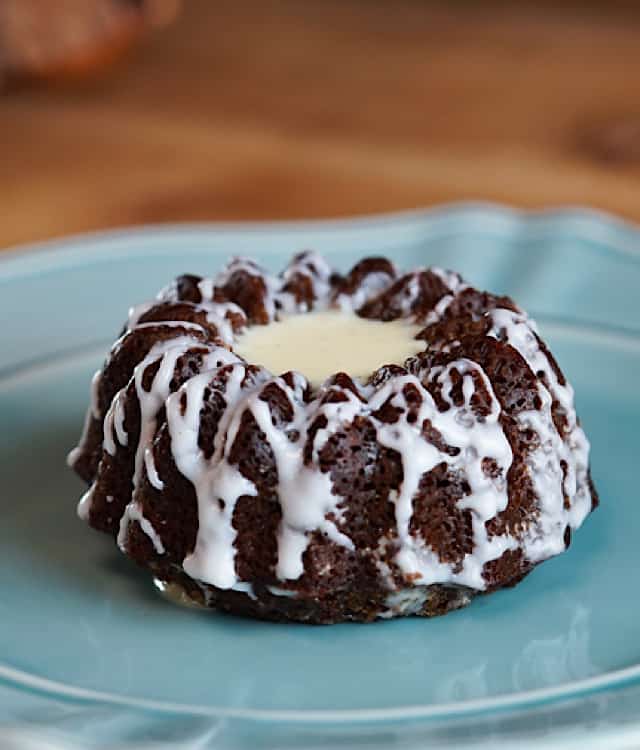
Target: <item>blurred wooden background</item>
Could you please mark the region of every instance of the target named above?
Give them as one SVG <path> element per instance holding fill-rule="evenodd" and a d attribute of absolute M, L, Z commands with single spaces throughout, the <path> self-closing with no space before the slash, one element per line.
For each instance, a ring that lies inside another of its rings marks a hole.
<path fill-rule="evenodd" d="M 126 62 L 96 81 L 73 87 L 23 87 L 0 96 L 0 246 L 98 228 L 163 221 L 321 217 L 410 208 L 461 199 L 489 199 L 526 207 L 587 203 L 640 221 L 640 3 L 527 3 L 391 0 L 187 0 L 180 19 L 135 50 Z"/>

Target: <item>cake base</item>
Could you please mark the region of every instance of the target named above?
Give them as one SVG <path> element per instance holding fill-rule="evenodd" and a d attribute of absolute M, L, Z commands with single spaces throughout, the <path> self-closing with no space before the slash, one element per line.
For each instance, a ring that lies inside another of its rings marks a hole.
<path fill-rule="evenodd" d="M 385 597 L 378 592 L 334 592 L 325 598 L 303 599 L 294 596 L 288 591 L 265 586 L 240 584 L 243 589 L 222 590 L 212 586 L 197 583 L 179 571 L 171 571 L 170 580 L 154 577 L 154 585 L 164 598 L 172 604 L 199 610 L 215 609 L 227 613 L 276 622 L 295 622 L 321 625 L 347 621 L 356 622 L 371 622 L 378 619 L 390 619 L 403 616 L 436 617 L 467 606 L 479 592 L 463 587 L 435 585 L 410 588 L 390 593 Z"/>

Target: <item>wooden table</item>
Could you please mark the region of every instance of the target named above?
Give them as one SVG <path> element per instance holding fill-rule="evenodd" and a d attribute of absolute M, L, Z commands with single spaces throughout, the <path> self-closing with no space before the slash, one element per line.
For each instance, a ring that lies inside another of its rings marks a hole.
<path fill-rule="evenodd" d="M 587 203 L 640 221 L 640 14 L 631 3 L 518 3 L 399 0 L 188 0 L 177 24 L 158 34 L 110 76 L 80 88 L 16 90 L 0 99 L 0 246 L 97 228 L 166 221 L 334 216 L 408 208 L 461 199 L 487 199 L 528 206 Z"/>

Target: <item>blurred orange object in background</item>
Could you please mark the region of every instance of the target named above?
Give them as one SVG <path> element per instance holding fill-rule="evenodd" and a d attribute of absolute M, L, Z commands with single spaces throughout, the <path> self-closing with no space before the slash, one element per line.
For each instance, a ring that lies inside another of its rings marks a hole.
<path fill-rule="evenodd" d="M 152 28 L 170 23 L 178 13 L 179 0 L 1 0 L 0 5 L 0 74 L 6 78 L 66 79 L 83 77 L 99 71 L 117 60 L 137 41 Z"/>

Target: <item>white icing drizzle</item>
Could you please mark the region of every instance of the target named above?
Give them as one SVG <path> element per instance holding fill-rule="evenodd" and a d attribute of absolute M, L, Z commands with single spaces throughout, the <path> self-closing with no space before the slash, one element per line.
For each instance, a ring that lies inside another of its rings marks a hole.
<path fill-rule="evenodd" d="M 218 332 L 218 337 L 228 346 L 232 346 L 235 340 L 233 328 L 231 323 L 226 316 L 229 311 L 241 315 L 244 320 L 245 317 L 243 311 L 238 306 L 233 303 L 207 303 L 200 306 L 205 308 L 207 312 L 207 321 L 216 327 Z"/>
<path fill-rule="evenodd" d="M 150 310 L 158 302 L 157 301 L 149 301 L 130 307 L 128 315 L 127 330 L 130 330 L 137 326 L 140 318 Z"/>
<path fill-rule="evenodd" d="M 85 416 L 83 430 L 78 445 L 69 451 L 67 455 L 66 462 L 68 467 L 73 468 L 84 452 L 89 426 L 91 422 L 91 415 L 88 410 Z"/>
<path fill-rule="evenodd" d="M 442 297 L 432 310 L 426 316 L 423 321 L 424 325 L 427 326 L 437 323 L 443 316 L 448 308 L 456 297 L 456 294 L 447 294 Z"/>
<path fill-rule="evenodd" d="M 134 491 L 139 483 L 144 457 L 144 452 L 154 435 L 156 426 L 156 416 L 169 394 L 170 382 L 172 380 L 178 359 L 182 356 L 191 348 L 198 345 L 197 341 L 185 336 L 159 342 L 153 346 L 145 358 L 135 367 L 133 378 L 140 408 L 140 435 L 136 451 L 133 483 Z M 147 392 L 143 385 L 143 376 L 148 367 L 160 358 L 160 365 Z"/>
<path fill-rule="evenodd" d="M 160 478 L 157 471 L 154 460 L 153 453 L 151 446 L 146 446 L 144 453 L 144 459 L 146 476 L 153 487 L 159 491 L 164 490 L 164 483 Z"/>
<path fill-rule="evenodd" d="M 103 449 L 112 456 L 115 456 L 117 448 L 114 433 L 118 443 L 125 448 L 128 443 L 128 436 L 124 427 L 125 415 L 124 409 L 127 391 L 127 386 L 118 392 L 112 401 L 104 419 L 103 426 Z"/>
<path fill-rule="evenodd" d="M 304 252 L 289 265 L 279 277 L 269 274 L 252 260 L 245 258 L 235 258 L 213 278 L 214 287 L 223 287 L 231 278 L 234 273 L 241 271 L 260 279 L 265 283 L 266 293 L 263 301 L 269 320 L 275 320 L 284 315 L 308 312 L 311 306 L 305 301 L 297 302 L 294 294 L 288 291 L 284 291 L 284 287 L 298 274 L 305 276 L 311 281 L 314 299 L 313 304 L 314 309 L 325 309 L 329 305 L 331 288 L 330 281 L 332 269 L 323 257 L 313 252 Z"/>
<path fill-rule="evenodd" d="M 157 415 L 168 395 L 170 383 L 174 373 L 177 360 L 194 346 L 200 343 L 186 336 L 158 342 L 151 349 L 147 355 L 134 369 L 133 380 L 140 410 L 140 432 L 135 454 L 134 473 L 132 480 L 132 497 L 138 487 L 147 449 L 155 433 Z M 134 521 L 138 522 L 145 533 L 151 538 L 158 553 L 162 554 L 164 550 L 160 551 L 155 539 L 157 535 L 150 522 L 144 518 L 142 508 L 137 500 L 133 499 L 126 507 L 121 519 L 117 542 L 121 549 L 125 550 L 129 524 Z M 105 419 L 105 439 L 104 448 L 108 453 L 112 447 L 115 455 L 115 443 L 109 444 L 108 439 L 111 432 L 109 425 L 113 422 L 116 427 L 116 435 L 121 445 L 127 445 L 122 441 L 116 417 L 119 403 L 123 402 L 123 394 L 127 393 L 128 385 L 115 398 Z M 160 359 L 160 365 L 147 392 L 143 386 L 143 376 L 148 367 Z M 113 409 L 114 418 L 110 421 L 109 414 Z"/>
<path fill-rule="evenodd" d="M 488 537 L 484 523 L 507 506 L 508 500 L 505 478 L 512 461 L 511 449 L 499 422 L 501 409 L 488 379 L 478 364 L 466 359 L 460 359 L 432 373 L 442 388 L 443 398 L 451 405 L 447 411 L 440 412 L 431 395 L 413 375 L 392 380 L 369 401 L 372 409 L 380 408 L 391 396 L 391 404 L 402 408 L 407 406 L 402 388 L 408 384 L 417 389 L 422 399 L 417 420 L 412 424 L 406 420 L 408 412 L 404 409 L 401 423 L 382 424 L 377 428 L 378 442 L 400 453 L 403 469 L 403 483 L 394 498 L 399 549 L 394 560 L 405 575 L 418 579 L 421 586 L 436 583 L 452 583 L 482 590 L 486 585 L 481 571 L 486 563 L 501 556 L 505 550 L 517 546 L 514 539 L 506 537 Z M 413 499 L 417 493 L 422 475 L 444 462 L 453 470 L 463 471 L 472 491 L 458 503 L 460 507 L 471 511 L 474 537 L 474 552 L 465 556 L 459 572 L 450 564 L 442 562 L 434 551 L 420 538 L 410 533 L 410 523 L 413 512 Z M 486 417 L 478 418 L 471 409 L 471 401 L 475 388 L 472 376 L 474 372 L 480 377 L 491 398 L 491 411 Z M 423 438 L 420 427 L 427 418 L 447 444 L 461 450 L 455 457 L 444 453 Z M 454 368 L 462 375 L 464 404 L 455 408 L 449 394 L 452 386 L 451 373 Z M 494 458 L 501 471 L 500 477 L 493 479 L 482 470 L 482 460 L 486 457 Z"/>
<path fill-rule="evenodd" d="M 253 586 L 251 583 L 238 581 L 230 589 L 238 592 L 245 593 L 249 598 L 253 600 L 257 600 L 257 596 L 255 595 Z"/>
<path fill-rule="evenodd" d="M 130 503 L 127 507 L 121 523 L 120 530 L 117 541 L 119 546 L 122 550 L 126 550 L 126 537 L 129 523 L 137 522 L 142 530 L 151 541 L 157 554 L 162 555 L 166 552 L 160 537 L 150 522 L 144 516 L 140 507 L 137 503 Z"/>
<path fill-rule="evenodd" d="M 196 307 L 205 311 L 208 322 L 217 328 L 219 338 L 228 346 L 232 346 L 234 339 L 234 333 L 231 323 L 226 317 L 228 313 L 234 313 L 244 319 L 245 315 L 242 309 L 233 302 L 213 302 L 215 289 L 213 278 L 203 278 L 197 284 L 202 300 Z M 166 301 L 171 297 L 172 289 L 170 285 L 161 291 L 155 300 L 137 305 L 130 308 L 128 318 L 127 331 L 137 328 L 142 328 L 159 325 L 180 326 L 186 329 L 196 329 L 201 328 L 198 324 L 185 321 L 153 321 L 145 323 L 139 323 L 140 318 L 160 302 Z"/>
<path fill-rule="evenodd" d="M 461 277 L 458 273 L 440 268 L 436 266 L 432 266 L 427 269 L 422 270 L 428 270 L 442 281 L 445 286 L 449 288 L 450 292 L 454 295 L 458 294 L 469 286 Z"/>
<path fill-rule="evenodd" d="M 548 358 L 539 346 L 536 336 L 537 326 L 525 313 L 502 309 L 491 311 L 492 328 L 487 335 L 504 340 L 522 356 L 534 374 L 544 373 L 547 387 L 540 380 L 538 390 L 542 405 L 540 411 L 531 411 L 520 414 L 517 421 L 524 428 L 534 429 L 539 438 L 540 446 L 528 454 L 527 459 L 540 508 L 539 518 L 530 527 L 524 541 L 525 552 L 529 560 L 535 562 L 564 551 L 564 532 L 567 525 L 574 529 L 581 525 L 591 508 L 591 496 L 588 486 L 589 445 L 583 430 L 577 423 L 573 390 L 570 384 L 561 385 Z M 551 409 L 553 398 L 557 401 L 567 424 L 564 438 L 558 432 L 553 422 Z M 564 494 L 569 499 L 570 509 L 564 508 Z M 562 461 L 566 462 L 566 477 L 563 481 Z"/>
<path fill-rule="evenodd" d="M 433 266 L 428 269 L 440 279 L 448 287 L 450 291 L 446 294 L 437 302 L 435 306 L 426 316 L 421 322 L 426 326 L 437 323 L 444 315 L 446 311 L 454 300 L 460 293 L 469 288 L 469 285 L 455 272 L 444 270 L 438 267 Z"/>
<path fill-rule="evenodd" d="M 241 387 L 247 371 L 242 364 L 234 364 L 225 385 L 224 396 L 226 404 L 215 438 L 213 455 L 207 459 L 198 444 L 200 413 L 204 403 L 204 394 L 212 378 L 212 373 L 204 372 L 192 378 L 166 400 L 167 423 L 172 443 L 172 453 L 178 470 L 193 484 L 198 504 L 199 525 L 196 544 L 192 553 L 185 558 L 182 568 L 192 577 L 224 589 L 230 588 L 238 582 L 235 570 L 235 554 L 233 544 L 236 532 L 232 525 L 233 511 L 238 498 L 243 495 L 256 495 L 255 486 L 225 459 L 234 443 L 229 424 L 236 415 L 238 405 L 243 395 Z M 229 357 L 236 357 L 228 352 Z"/>
<path fill-rule="evenodd" d="M 294 414 L 301 416 L 286 428 L 299 431 L 301 437 L 294 444 L 290 441 L 285 432 L 272 424 L 270 408 L 267 403 L 254 393 L 247 404 L 261 430 L 265 433 L 274 455 L 278 474 L 278 494 L 282 512 L 282 518 L 277 537 L 278 545 L 278 558 L 275 575 L 281 580 L 298 579 L 304 572 L 302 556 L 308 545 L 308 532 L 316 530 L 326 534 L 333 542 L 354 550 L 353 542 L 336 527 L 335 523 L 327 519 L 327 514 L 336 513 L 340 498 L 334 495 L 329 475 L 320 472 L 316 465 L 308 466 L 304 464 L 302 446 L 306 437 L 308 413 L 306 409 L 296 409 L 294 404 Z M 280 379 L 275 379 L 281 390 L 291 398 L 291 389 Z"/>
<path fill-rule="evenodd" d="M 223 287 L 229 282 L 234 273 L 241 271 L 247 274 L 262 279 L 266 288 L 266 292 L 263 303 L 270 321 L 276 318 L 276 311 L 275 298 L 280 289 L 281 282 L 274 276 L 267 273 L 251 259 L 245 258 L 234 258 L 214 277 L 213 282 L 216 287 Z"/>
<path fill-rule="evenodd" d="M 391 277 L 386 273 L 382 272 L 373 272 L 365 276 L 363 281 L 355 291 L 351 294 L 342 293 L 337 296 L 336 303 L 343 312 L 350 312 L 359 309 L 383 292 L 395 278 Z"/>
<path fill-rule="evenodd" d="M 230 260 L 218 273 L 214 278 L 214 287 L 224 287 L 236 272 L 242 271 L 252 276 L 261 278 L 270 277 L 271 282 L 274 278 L 250 258 L 242 257 L 235 257 Z"/>
<path fill-rule="evenodd" d="M 212 376 L 207 372 L 192 379 L 167 400 L 167 417 L 177 469 L 193 483 L 198 501 L 200 523 L 195 549 L 185 560 L 183 567 L 189 575 L 222 588 L 232 588 L 237 582 L 233 544 L 236 534 L 232 524 L 233 511 L 239 498 L 244 495 L 256 495 L 257 489 L 227 460 L 245 411 L 250 411 L 260 429 L 264 432 L 274 454 L 278 475 L 278 493 L 282 511 L 282 520 L 278 535 L 278 561 L 275 574 L 282 580 L 298 578 L 303 573 L 302 556 L 308 544 L 307 531 L 317 530 L 325 533 L 335 542 L 351 548 L 353 544 L 325 515 L 335 511 L 340 498 L 333 496 L 330 478 L 313 467 L 305 467 L 301 449 L 307 430 L 307 411 L 295 407 L 296 394 L 281 378 L 275 378 L 265 382 L 267 374 L 247 393 L 242 391 L 241 385 L 246 372 L 244 366 L 236 365 L 227 381 L 224 395 L 227 405 L 222 422 L 219 426 L 213 456 L 207 461 L 196 443 L 204 391 Z M 299 420 L 287 425 L 287 431 L 274 426 L 268 404 L 259 397 L 267 382 L 274 382 L 294 403 L 294 413 L 299 415 Z M 296 429 L 301 436 L 293 444 L 285 432 Z M 183 412 L 179 406 L 186 396 L 186 408 Z M 307 382 L 299 377 L 298 388 Z M 218 499 L 224 500 L 221 508 Z"/>
<path fill-rule="evenodd" d="M 411 275 L 407 285 L 406 290 L 399 302 L 399 308 L 401 312 L 401 317 L 408 318 L 412 318 L 412 308 L 415 301 L 418 297 L 420 293 L 420 287 L 419 280 L 420 270 L 416 270 Z"/>
<path fill-rule="evenodd" d="M 212 278 L 203 278 L 197 285 L 201 295 L 203 303 L 209 302 L 213 300 L 214 296 L 214 289 L 215 291 L 214 283 Z"/>
<path fill-rule="evenodd" d="M 77 507 L 77 514 L 80 519 L 86 522 L 89 521 L 93 495 L 95 484 L 92 484 L 88 490 L 81 497 Z"/>
<path fill-rule="evenodd" d="M 170 321 L 152 321 L 136 324 L 135 329 L 138 330 L 142 329 L 167 327 L 172 328 L 178 328 L 195 331 L 203 334 L 203 329 L 201 325 L 187 321 L 179 320 L 172 320 Z M 129 333 L 128 330 L 121 339 Z"/>
<path fill-rule="evenodd" d="M 331 291 L 330 280 L 332 270 L 324 258 L 315 252 L 306 251 L 285 269 L 281 276 L 282 287 L 297 274 L 303 275 L 310 279 L 313 289 L 315 300 L 314 309 L 323 309 L 327 307 Z M 306 302 L 296 304 L 295 299 L 291 294 L 280 292 L 278 298 L 282 305 L 282 311 L 286 313 L 300 312 L 307 312 L 310 308 Z"/>
<path fill-rule="evenodd" d="M 155 431 L 157 414 L 167 397 L 177 360 L 191 348 L 195 346 L 202 346 L 202 342 L 185 335 L 155 343 L 141 363 L 135 367 L 132 380 L 140 406 L 140 433 L 136 449 L 134 474 L 132 480 L 132 494 L 138 486 L 147 448 Z M 129 384 L 118 392 L 112 401 L 103 422 L 103 448 L 110 456 L 115 456 L 118 444 L 124 447 L 128 446 L 128 435 L 124 427 L 126 398 Z M 126 542 L 127 527 L 130 521 L 142 519 L 142 509 L 133 501 L 128 504 L 120 521 L 118 543 L 123 549 Z M 92 507 L 94 484 L 82 497 L 78 506 L 78 513 L 81 518 L 88 519 Z M 152 381 L 149 391 L 144 390 L 142 382 L 145 370 L 160 359 L 160 366 Z M 185 328 L 202 331 L 202 327 L 186 324 Z M 149 532 L 145 526 L 145 533 Z"/>
<path fill-rule="evenodd" d="M 297 592 L 293 590 L 288 589 L 284 589 L 280 587 L 272 586 L 266 586 L 267 589 L 272 595 L 281 597 L 290 598 L 297 598 Z"/>
<path fill-rule="evenodd" d="M 143 517 L 142 509 L 139 502 L 135 498 L 135 492 L 139 484 L 141 475 L 155 432 L 157 414 L 169 395 L 170 382 L 173 377 L 177 361 L 190 349 L 203 344 L 188 337 L 179 337 L 156 343 L 143 360 L 135 367 L 133 378 L 140 406 L 140 436 L 136 451 L 134 475 L 132 481 L 134 498 L 127 506 L 121 520 L 118 541 L 119 546 L 124 549 L 126 544 L 128 524 Z M 207 369 L 236 359 L 232 353 L 222 348 L 216 348 L 204 356 L 203 367 Z M 148 392 L 144 389 L 142 380 L 146 369 L 160 358 L 160 365 Z M 161 483 L 153 466 L 149 479 L 157 487 Z"/>

